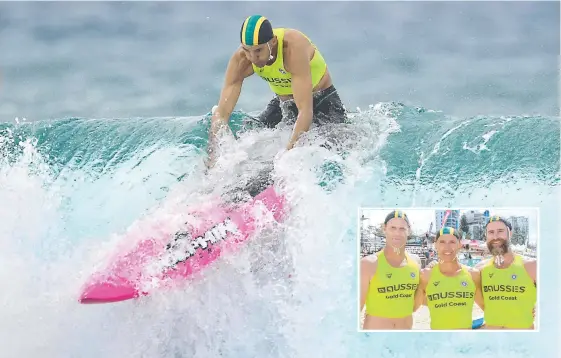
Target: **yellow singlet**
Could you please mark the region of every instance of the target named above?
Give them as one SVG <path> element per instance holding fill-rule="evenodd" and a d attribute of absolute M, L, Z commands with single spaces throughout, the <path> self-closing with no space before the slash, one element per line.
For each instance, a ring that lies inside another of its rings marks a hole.
<path fill-rule="evenodd" d="M 438 264 L 432 268 L 430 278 L 425 290 L 427 297 L 427 303 L 430 313 L 431 325 L 431 329 L 471 329 L 472 325 L 472 312 L 475 296 L 476 286 L 469 271 L 463 266 L 460 273 L 453 277 L 446 276 L 441 272 Z"/>
<path fill-rule="evenodd" d="M 277 56 L 273 64 L 260 68 L 254 65 L 252 65 L 255 74 L 267 81 L 272 91 L 278 95 L 292 95 L 292 75 L 286 71 L 283 66 L 283 42 L 285 30 L 284 28 L 277 28 L 272 30 L 276 36 L 278 41 Z M 315 46 L 315 54 L 310 62 L 312 81 L 312 87 L 315 87 L 320 81 L 326 72 L 327 66 L 325 61 L 319 50 Z"/>
<path fill-rule="evenodd" d="M 382 250 L 376 254 L 378 258 L 378 262 L 375 275 L 371 278 L 369 288 L 365 302 L 366 309 L 366 313 L 372 316 L 388 318 L 403 318 L 412 315 L 414 306 L 414 295 L 419 283 L 419 278 L 420 270 L 418 264 L 406 253 L 407 264 L 399 268 L 395 268 L 388 263 Z"/>
<path fill-rule="evenodd" d="M 537 290 L 533 281 L 528 274 L 525 269 L 522 256 L 515 254 L 513 263 L 507 268 L 503 269 L 499 269 L 494 266 L 492 260 L 482 268 L 482 288 L 485 306 L 484 317 L 486 324 L 490 326 L 500 326 L 508 328 L 516 328 L 520 329 L 532 327 L 534 320 L 532 311 L 536 303 L 537 295 Z"/>

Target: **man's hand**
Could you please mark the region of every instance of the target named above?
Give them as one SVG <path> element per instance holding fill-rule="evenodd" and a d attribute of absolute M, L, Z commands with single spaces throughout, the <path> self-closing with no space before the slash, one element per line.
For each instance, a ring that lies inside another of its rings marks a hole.
<path fill-rule="evenodd" d="M 204 162 L 204 163 L 206 167 L 206 172 L 213 168 L 216 163 L 216 157 L 213 153 L 209 151 L 207 159 Z"/>
<path fill-rule="evenodd" d="M 217 111 L 217 106 L 214 106 L 212 111 L 211 126 L 207 150 L 208 154 L 208 158 L 205 164 L 208 170 L 212 168 L 216 163 L 219 152 L 220 146 L 220 141 L 224 134 L 228 132 L 230 129 L 228 125 L 228 121 L 223 119 Z"/>
<path fill-rule="evenodd" d="M 218 149 L 218 139 L 217 137 L 222 128 L 219 127 L 223 126 L 223 122 L 224 122 L 217 112 L 218 105 L 214 105 L 211 111 L 211 123 L 209 135 L 208 145 L 207 149 L 208 157 L 205 163 L 207 171 L 213 167 L 216 163 L 216 153 Z"/>
<path fill-rule="evenodd" d="M 217 108 L 218 110 L 218 105 L 214 105 L 212 108 L 211 112 L 211 116 L 214 116 L 216 112 Z"/>
<path fill-rule="evenodd" d="M 286 153 L 288 149 L 282 149 L 284 150 L 280 150 L 274 157 L 274 162 L 276 162 Z"/>

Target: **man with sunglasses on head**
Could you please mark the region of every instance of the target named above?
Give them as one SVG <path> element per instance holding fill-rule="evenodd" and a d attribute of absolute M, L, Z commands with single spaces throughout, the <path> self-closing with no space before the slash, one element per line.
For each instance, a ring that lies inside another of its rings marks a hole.
<path fill-rule="evenodd" d="M 301 134 L 308 131 L 313 123 L 320 125 L 328 123 L 344 123 L 346 119 L 346 112 L 337 91 L 333 85 L 331 76 L 324 59 L 321 53 L 308 37 L 298 30 L 286 28 L 272 28 L 270 21 L 259 14 L 247 17 L 241 26 L 240 35 L 241 45 L 233 54 L 228 64 L 218 105 L 213 108 L 209 138 L 207 167 L 211 168 L 216 162 L 217 135 L 228 128 L 227 124 L 239 97 L 244 79 L 252 75 L 256 74 L 268 83 L 275 95 L 266 108 L 256 119 L 259 125 L 272 129 L 282 121 L 294 126 L 293 131 L 284 150 L 290 150 L 299 138 Z"/>

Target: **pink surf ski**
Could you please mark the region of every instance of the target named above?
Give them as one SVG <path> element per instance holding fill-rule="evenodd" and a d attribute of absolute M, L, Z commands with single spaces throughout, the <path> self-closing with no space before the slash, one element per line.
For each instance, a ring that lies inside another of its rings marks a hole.
<path fill-rule="evenodd" d="M 223 253 L 232 251 L 252 237 L 257 225 L 253 210 L 260 202 L 273 216 L 278 223 L 284 219 L 284 199 L 276 193 L 273 186 L 270 186 L 250 201 L 237 206 L 223 205 L 196 213 L 202 217 L 198 226 L 187 225 L 184 230 L 157 238 L 148 238 L 139 242 L 133 250 L 118 256 L 104 271 L 93 274 L 83 288 L 79 301 L 83 304 L 118 302 L 149 294 L 150 288 L 166 286 L 187 278 L 216 261 Z"/>

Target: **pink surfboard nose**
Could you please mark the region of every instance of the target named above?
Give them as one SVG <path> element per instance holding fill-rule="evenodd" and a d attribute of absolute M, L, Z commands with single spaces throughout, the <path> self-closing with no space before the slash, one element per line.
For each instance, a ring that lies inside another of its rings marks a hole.
<path fill-rule="evenodd" d="M 87 287 L 87 288 L 82 294 L 79 299 L 80 303 L 85 304 L 106 303 L 122 301 L 138 297 L 139 295 L 137 289 L 130 283 L 123 280 L 119 283 L 99 282 Z"/>

